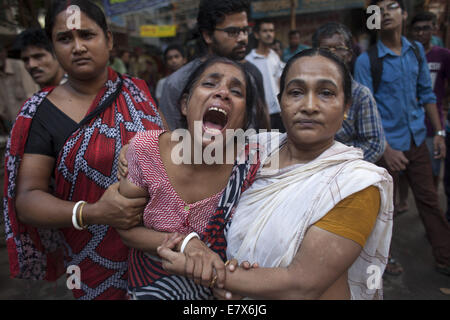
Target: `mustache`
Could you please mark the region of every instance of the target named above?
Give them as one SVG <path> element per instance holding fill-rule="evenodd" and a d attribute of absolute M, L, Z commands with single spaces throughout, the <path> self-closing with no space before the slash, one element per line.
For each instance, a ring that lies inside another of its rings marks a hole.
<path fill-rule="evenodd" d="M 41 73 L 45 72 L 41 69 L 37 67 L 34 67 L 36 68 L 33 68 L 30 70 L 30 74 L 33 74 L 38 72 Z"/>

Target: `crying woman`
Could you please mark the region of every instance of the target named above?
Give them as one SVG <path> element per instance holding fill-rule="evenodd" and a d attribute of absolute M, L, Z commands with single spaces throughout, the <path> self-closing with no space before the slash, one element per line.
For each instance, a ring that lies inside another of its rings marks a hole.
<path fill-rule="evenodd" d="M 251 121 L 251 110 L 257 102 L 250 80 L 240 65 L 225 58 L 213 57 L 201 64 L 190 77 L 180 97 L 180 106 L 182 114 L 186 117 L 186 126 L 192 141 L 190 145 L 204 150 L 212 143 L 221 143 L 223 147 L 223 161 L 212 163 L 204 160 L 194 159 L 195 153 L 191 152 L 192 158 L 190 162 L 175 163 L 172 156 L 178 140 L 171 136 L 175 133 L 161 130 L 157 130 L 138 133 L 131 142 L 127 152 L 128 168 L 128 177 L 120 181 L 120 193 L 128 198 L 145 197 L 149 199 L 143 214 L 142 225 L 128 230 L 118 230 L 124 243 L 131 248 L 129 258 L 128 291 L 132 299 L 210 299 L 212 295 L 210 290 L 182 276 L 170 275 L 163 270 L 156 250 L 168 236 L 177 236 L 182 239 L 195 232 L 203 239 L 212 217 L 219 205 L 230 192 L 224 192 L 227 186 L 234 167 L 233 163 L 227 163 L 227 144 L 234 144 L 234 139 L 227 141 L 226 130 L 246 129 Z M 202 256 L 205 277 L 216 274 L 218 283 L 225 282 L 225 264 L 217 252 L 212 252 Z M 183 250 L 185 254 L 194 255 L 198 252 L 204 252 L 197 242 L 187 242 Z M 246 179 L 244 175 L 244 179 L 234 179 L 240 182 Z"/>

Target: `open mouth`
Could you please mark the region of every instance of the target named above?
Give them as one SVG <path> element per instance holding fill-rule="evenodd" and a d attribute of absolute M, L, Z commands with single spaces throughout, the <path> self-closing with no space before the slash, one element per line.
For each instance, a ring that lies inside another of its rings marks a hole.
<path fill-rule="evenodd" d="M 205 131 L 213 135 L 220 134 L 226 126 L 228 122 L 228 112 L 223 109 L 219 107 L 210 107 L 206 112 L 203 117 L 203 127 Z"/>

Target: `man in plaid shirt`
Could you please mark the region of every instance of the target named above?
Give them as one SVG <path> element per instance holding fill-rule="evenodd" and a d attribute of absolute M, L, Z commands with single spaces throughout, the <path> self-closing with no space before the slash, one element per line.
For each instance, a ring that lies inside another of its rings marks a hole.
<path fill-rule="evenodd" d="M 374 163 L 378 161 L 384 153 L 385 147 L 385 137 L 380 116 L 377 109 L 376 102 L 369 88 L 368 88 L 354 80 L 352 82 L 352 104 L 345 117 L 342 127 L 335 136 L 336 140 L 342 143 L 362 149 L 364 156 L 364 160 Z M 337 23 L 327 23 L 319 28 L 315 33 L 312 40 L 313 47 L 325 49 L 330 51 L 340 58 L 349 66 L 353 58 L 352 41 L 352 36 L 348 28 L 341 24 Z"/>

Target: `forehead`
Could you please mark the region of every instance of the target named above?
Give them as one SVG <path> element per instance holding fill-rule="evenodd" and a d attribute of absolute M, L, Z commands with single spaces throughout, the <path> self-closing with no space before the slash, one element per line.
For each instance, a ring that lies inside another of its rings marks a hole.
<path fill-rule="evenodd" d="M 31 45 L 26 47 L 21 51 L 21 55 L 22 57 L 26 56 L 30 56 L 38 54 L 43 55 L 47 55 L 51 56 L 52 55 L 50 52 L 43 48 Z"/>
<path fill-rule="evenodd" d="M 400 4 L 397 1 L 393 0 L 381 0 L 383 1 L 379 1 L 378 0 L 377 5 L 381 7 L 387 7 L 385 6 L 392 4 L 392 3 L 396 3 Z"/>
<path fill-rule="evenodd" d="M 248 19 L 247 14 L 244 10 L 243 12 L 228 14 L 230 15 L 225 15 L 224 20 L 220 23 L 217 24 L 216 27 L 223 28 L 234 26 L 241 27 L 247 26 L 248 24 Z"/>
<path fill-rule="evenodd" d="M 201 77 L 205 77 L 209 76 L 213 74 L 218 74 L 223 77 L 226 78 L 235 78 L 241 81 L 242 82 L 244 82 L 244 76 L 241 70 L 237 67 L 233 65 L 224 63 L 218 62 L 206 68 Z"/>
<path fill-rule="evenodd" d="M 286 76 L 286 85 L 290 81 L 294 79 L 302 79 L 307 83 L 325 79 L 330 80 L 338 84 L 342 84 L 342 76 L 339 68 L 334 61 L 331 60 L 322 56 L 306 56 L 296 60 L 291 66 Z"/>
<path fill-rule="evenodd" d="M 56 17 L 54 26 L 52 31 L 55 32 L 63 32 L 68 31 L 74 29 L 69 29 L 67 25 L 68 19 L 73 19 L 69 13 L 68 15 L 65 10 L 61 12 L 56 16 Z M 81 29 L 100 29 L 100 27 L 95 21 L 91 19 L 83 12 L 81 12 L 80 17 L 80 23 Z"/>
<path fill-rule="evenodd" d="M 263 22 L 265 23 L 261 23 L 260 28 L 261 29 L 274 29 L 274 24 L 270 22 Z"/>
<path fill-rule="evenodd" d="M 432 20 L 427 20 L 429 21 L 419 21 L 414 23 L 414 26 L 420 26 L 431 25 L 433 24 Z"/>
<path fill-rule="evenodd" d="M 181 53 L 176 49 L 172 49 L 170 50 L 166 53 L 166 57 L 171 57 L 181 55 Z"/>

